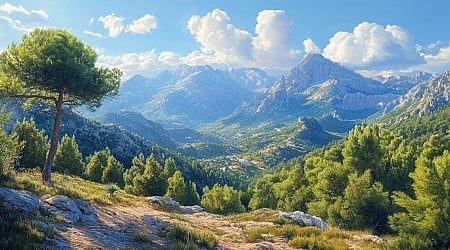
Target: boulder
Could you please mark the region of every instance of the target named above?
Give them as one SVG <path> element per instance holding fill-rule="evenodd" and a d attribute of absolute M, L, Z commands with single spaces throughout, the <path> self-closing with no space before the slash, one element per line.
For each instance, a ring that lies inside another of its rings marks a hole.
<path fill-rule="evenodd" d="M 150 196 L 152 197 L 146 197 L 146 200 L 152 205 L 160 209 L 167 211 L 176 212 L 180 212 L 180 203 L 174 200 L 170 197 L 154 196 Z"/>
<path fill-rule="evenodd" d="M 310 226 L 315 226 L 322 229 L 327 230 L 328 226 L 326 222 L 324 222 L 321 218 L 314 216 L 308 214 L 303 212 L 297 211 L 293 211 L 295 212 L 280 212 L 276 214 L 276 218 L 277 217 L 296 223 L 299 223 L 303 225 Z"/>
<path fill-rule="evenodd" d="M 0 187 L 0 210 L 7 212 L 17 212 L 22 214 L 26 216 L 30 215 L 35 212 L 38 207 L 39 203 L 39 199 L 37 195 L 28 191 L 12 189 L 7 188 L 3 187 Z"/>
<path fill-rule="evenodd" d="M 56 216 L 60 216 L 66 222 L 70 224 L 80 221 L 82 213 L 78 207 L 75 201 L 63 195 L 59 195 L 51 197 L 44 199 L 42 199 L 43 203 L 41 203 L 40 207 L 40 211 L 46 214 L 51 214 Z"/>
<path fill-rule="evenodd" d="M 147 197 L 146 200 L 153 206 L 154 206 L 158 209 L 164 210 L 165 211 L 179 213 L 186 214 L 190 214 L 203 212 L 203 208 L 202 207 L 198 205 L 190 206 L 181 206 L 178 202 L 174 200 L 170 197 L 154 196 L 150 196 L 152 197 Z"/>
<path fill-rule="evenodd" d="M 201 206 L 197 205 L 193 205 L 195 206 L 181 206 L 180 209 L 181 207 L 181 212 L 185 214 L 191 214 L 203 212 L 204 210 Z"/>
<path fill-rule="evenodd" d="M 81 212 L 80 220 L 83 222 L 93 222 L 97 221 L 97 213 L 95 208 L 93 207 L 92 206 L 89 201 L 79 199 L 75 199 L 77 200 L 74 200 L 77 206 Z"/>

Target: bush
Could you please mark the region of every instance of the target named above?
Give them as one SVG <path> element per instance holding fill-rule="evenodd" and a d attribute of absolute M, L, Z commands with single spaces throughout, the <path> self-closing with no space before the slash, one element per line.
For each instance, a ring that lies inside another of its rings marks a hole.
<path fill-rule="evenodd" d="M 236 213 L 240 213 L 245 211 L 245 207 L 241 203 L 241 199 L 240 201 L 241 194 L 232 187 L 228 187 L 226 184 L 223 188 L 219 184 L 215 184 L 212 189 L 204 188 L 204 194 L 202 198 L 201 205 L 205 210 L 211 213 L 224 214 Z"/>

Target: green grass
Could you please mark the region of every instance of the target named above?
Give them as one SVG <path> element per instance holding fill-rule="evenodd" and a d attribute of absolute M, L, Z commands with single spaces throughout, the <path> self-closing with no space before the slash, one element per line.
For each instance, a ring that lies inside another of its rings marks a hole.
<path fill-rule="evenodd" d="M 133 235 L 133 240 L 140 243 L 152 243 L 152 241 L 151 237 L 146 234 L 142 233 L 136 233 L 134 234 Z"/>
<path fill-rule="evenodd" d="M 170 218 L 175 219 L 186 222 L 190 222 L 190 220 L 188 216 L 180 214 L 172 213 L 164 213 L 164 216 L 166 216 Z"/>
<path fill-rule="evenodd" d="M 194 244 L 209 249 L 213 249 L 217 245 L 218 241 L 216 237 L 213 233 L 193 228 L 189 226 L 179 225 L 175 225 L 173 229 L 169 231 L 169 236 L 173 239 L 180 242 L 187 244 Z"/>
<path fill-rule="evenodd" d="M 37 249 L 41 243 L 43 243 L 45 236 L 45 230 L 41 228 L 37 225 L 32 223 L 32 221 L 21 217 L 16 214 L 8 213 L 4 213 L 1 210 L 0 223 L 0 249 Z M 48 229 L 49 237 L 53 237 L 56 232 Z"/>
<path fill-rule="evenodd" d="M 274 237 L 282 237 L 286 239 L 291 247 L 302 249 L 349 249 L 344 240 L 349 239 L 349 235 L 337 229 L 324 230 L 314 227 L 304 227 L 292 224 L 286 224 L 282 226 L 265 226 L 253 229 L 247 232 L 247 242 L 258 242 L 259 240 L 270 241 Z"/>

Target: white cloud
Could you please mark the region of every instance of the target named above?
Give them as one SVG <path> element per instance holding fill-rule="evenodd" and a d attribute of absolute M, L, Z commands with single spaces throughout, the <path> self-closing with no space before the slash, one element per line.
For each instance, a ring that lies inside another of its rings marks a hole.
<path fill-rule="evenodd" d="M 298 51 L 291 49 L 290 42 L 292 34 L 292 24 L 282 10 L 264 10 L 258 13 L 257 24 L 255 28 L 256 36 L 253 40 L 253 52 L 254 58 L 257 64 L 267 67 L 286 67 L 293 66 L 302 53 Z"/>
<path fill-rule="evenodd" d="M 167 51 L 163 52 L 158 55 L 154 49 L 140 53 L 127 53 L 122 55 L 114 56 L 106 56 L 100 51 L 97 63 L 99 66 L 112 67 L 116 67 L 122 70 L 123 74 L 122 80 L 126 80 L 134 75 L 138 74 L 150 77 L 154 76 L 162 71 L 173 67 L 178 65 L 182 63 L 182 58 L 176 53 Z"/>
<path fill-rule="evenodd" d="M 0 5 L 0 11 L 5 12 L 9 15 L 16 12 L 17 13 L 25 14 L 25 15 L 29 16 L 33 14 L 37 15 L 41 18 L 46 20 L 48 19 L 48 15 L 45 11 L 41 9 L 37 10 L 27 10 L 21 5 L 15 6 L 9 3 L 5 3 L 5 4 Z"/>
<path fill-rule="evenodd" d="M 89 21 L 88 26 L 91 26 L 95 20 L 94 17 L 91 17 Z"/>
<path fill-rule="evenodd" d="M 35 14 L 39 16 L 43 19 L 47 20 L 48 19 L 48 15 L 44 10 L 40 9 L 41 10 L 31 10 L 31 13 Z"/>
<path fill-rule="evenodd" d="M 438 73 L 438 74 L 442 73 L 447 70 L 450 70 L 450 44 L 446 44 L 448 45 L 445 47 L 441 47 L 438 51 L 438 53 L 434 54 L 424 55 L 425 61 L 426 59 L 426 64 L 417 66 L 418 67 L 412 67 L 413 70 L 417 70 L 424 71 L 432 73 Z"/>
<path fill-rule="evenodd" d="M 99 33 L 90 31 L 88 30 L 84 30 L 83 33 L 87 35 L 93 36 L 94 37 L 103 38 L 103 35 Z"/>
<path fill-rule="evenodd" d="M 356 69 L 360 69 L 377 68 L 381 69 L 394 68 L 402 68 L 426 62 L 416 50 L 416 45 L 412 36 L 407 30 L 395 25 L 388 25 L 384 27 L 375 23 L 363 22 L 354 28 L 352 33 L 339 31 L 330 39 L 329 43 L 324 50 L 324 56 L 330 59 L 341 63 L 346 66 Z"/>
<path fill-rule="evenodd" d="M 190 32 L 194 35 L 196 39 L 201 45 L 201 50 L 205 53 L 213 52 L 219 60 L 229 60 L 233 62 L 251 59 L 251 45 L 252 37 L 248 32 L 237 28 L 229 23 L 230 19 L 224 11 L 215 8 L 213 11 L 202 17 L 196 15 L 192 16 L 188 22 L 187 26 Z"/>
<path fill-rule="evenodd" d="M 305 40 L 304 39 L 303 44 L 305 53 L 320 53 L 321 51 L 319 47 L 315 44 L 311 38 L 309 38 Z"/>
<path fill-rule="evenodd" d="M 152 30 L 157 28 L 157 20 L 155 16 L 148 14 L 147 14 L 142 17 L 136 20 L 134 20 L 132 24 L 128 25 L 127 30 L 133 33 L 141 34 L 145 34 L 150 32 Z"/>
<path fill-rule="evenodd" d="M 6 3 L 0 6 L 0 11 L 5 12 L 9 14 L 16 12 L 21 13 L 26 15 L 30 15 L 30 12 L 25 9 L 22 5 L 15 6 L 9 3 Z"/>
<path fill-rule="evenodd" d="M 20 20 L 16 20 L 9 17 L 0 15 L 0 19 L 4 20 L 10 24 L 8 25 L 11 25 L 13 29 L 23 32 L 30 32 L 35 28 L 33 27 L 29 27 L 24 25 Z"/>
<path fill-rule="evenodd" d="M 279 10 L 265 10 L 260 12 L 257 18 L 257 24 L 255 28 L 255 37 L 247 31 L 237 28 L 230 23 L 230 18 L 227 13 L 219 9 L 215 9 L 203 17 L 196 15 L 192 16 L 188 22 L 187 27 L 201 45 L 200 51 L 195 51 L 184 57 L 185 62 L 191 65 L 201 63 L 201 62 L 216 65 L 226 65 L 235 67 L 244 66 L 255 66 L 265 68 L 284 68 L 293 66 L 299 59 L 303 52 L 290 48 L 291 32 L 291 23 L 283 11 Z"/>
<path fill-rule="evenodd" d="M 174 66 L 178 65 L 182 63 L 181 56 L 178 54 L 174 52 L 168 51 L 164 51 L 162 52 L 161 52 L 158 58 L 159 61 L 166 65 L 173 66 Z"/>
<path fill-rule="evenodd" d="M 113 14 L 99 17 L 98 19 L 103 25 L 103 27 L 109 31 L 109 36 L 113 38 L 116 37 L 124 31 L 125 27 L 123 23 L 124 19 L 123 17 L 116 16 L 113 12 Z"/>

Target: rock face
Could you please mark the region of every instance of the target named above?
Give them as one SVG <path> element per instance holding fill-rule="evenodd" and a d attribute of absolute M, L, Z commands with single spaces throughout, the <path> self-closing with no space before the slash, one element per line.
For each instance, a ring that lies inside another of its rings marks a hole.
<path fill-rule="evenodd" d="M 255 112 L 264 114 L 281 115 L 305 116 L 305 115 L 318 117 L 332 113 L 344 118 L 364 118 L 382 108 L 382 104 L 390 101 L 401 95 L 400 91 L 388 84 L 383 84 L 372 79 L 366 78 L 361 75 L 325 58 L 321 55 L 317 54 L 309 54 L 297 65 L 286 74 L 282 76 L 268 92 L 268 94 L 258 106 Z"/>
<path fill-rule="evenodd" d="M 39 199 L 37 195 L 28 191 L 18 190 L 0 187 L 0 210 L 5 211 L 18 212 L 24 215 L 30 215 L 35 212 L 39 204 Z"/>
<path fill-rule="evenodd" d="M 92 222 L 96 220 L 96 210 L 92 207 L 88 201 L 80 200 L 73 200 L 64 195 L 50 196 L 46 196 L 42 197 L 41 201 L 42 201 L 39 208 L 42 213 L 56 216 L 60 216 L 64 221 L 70 224 L 77 222 Z"/>
<path fill-rule="evenodd" d="M 297 211 L 293 211 L 295 212 L 280 212 L 276 214 L 277 217 L 291 221 L 296 223 L 300 223 L 309 226 L 315 226 L 322 229 L 327 230 L 328 226 L 326 222 L 324 222 L 321 218 L 314 216 L 308 214 L 303 212 Z"/>
<path fill-rule="evenodd" d="M 180 213 L 187 214 L 191 214 L 196 213 L 203 212 L 203 208 L 202 207 L 197 205 L 191 206 L 181 206 L 178 202 L 174 200 L 170 197 L 155 196 L 151 196 L 146 198 L 147 201 L 158 209 L 170 212 Z"/>

